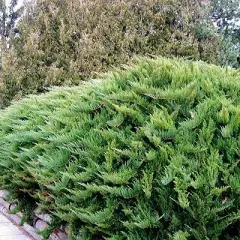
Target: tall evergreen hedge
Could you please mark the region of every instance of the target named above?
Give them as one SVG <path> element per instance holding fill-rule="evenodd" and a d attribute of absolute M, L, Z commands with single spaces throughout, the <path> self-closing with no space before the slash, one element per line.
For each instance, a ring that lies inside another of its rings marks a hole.
<path fill-rule="evenodd" d="M 56 219 L 69 224 L 71 239 L 151 240 L 156 239 L 198 239 L 238 239 L 240 232 L 240 167 L 240 72 L 221 68 L 201 62 L 184 61 L 180 59 L 169 60 L 164 58 L 148 59 L 137 60 L 136 66 L 128 67 L 104 76 L 104 81 L 96 80 L 83 86 L 72 88 L 60 88 L 44 95 L 28 97 L 0 112 L 0 183 L 4 189 L 9 190 L 13 198 L 17 198 L 19 202 L 38 204 L 44 212 L 50 213 Z"/>
<path fill-rule="evenodd" d="M 29 2 L 25 14 L 17 26 L 17 35 L 10 40 L 11 48 L 3 52 L 3 66 L 0 72 L 0 107 L 8 105 L 13 98 L 18 99 L 27 94 L 46 91 L 46 87 L 77 84 L 94 76 L 96 72 L 103 72 L 115 66 L 132 61 L 134 55 L 143 55 L 182 56 L 194 59 L 198 59 L 217 64 L 218 54 L 218 37 L 215 33 L 199 36 L 199 29 L 205 21 L 205 16 L 199 0 L 89 0 L 73 0 L 69 1 L 55 0 L 38 0 Z"/>

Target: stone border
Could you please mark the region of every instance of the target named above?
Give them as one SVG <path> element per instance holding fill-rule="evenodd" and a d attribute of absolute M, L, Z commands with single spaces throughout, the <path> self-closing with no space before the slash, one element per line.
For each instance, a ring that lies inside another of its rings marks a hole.
<path fill-rule="evenodd" d="M 0 216 L 2 216 L 9 220 L 9 222 L 11 222 L 13 226 L 14 226 L 18 229 L 19 229 L 22 234 L 21 236 L 25 236 L 29 238 L 27 239 L 33 240 L 37 240 L 36 238 L 32 238 L 34 237 L 30 235 L 29 232 L 28 232 L 23 228 L 22 228 L 18 225 L 16 223 L 11 217 L 12 216 L 8 216 L 10 215 L 6 213 L 3 209 L 4 208 L 1 204 L 0 207 Z"/>
<path fill-rule="evenodd" d="M 43 230 L 48 227 L 51 221 L 51 219 L 50 215 L 46 214 L 41 214 L 40 209 L 38 208 L 34 210 L 35 219 L 36 219 L 34 223 L 34 227 L 30 226 L 29 224 L 25 223 L 21 226 L 19 226 L 20 222 L 21 222 L 22 214 L 21 212 L 17 212 L 16 214 L 10 214 L 9 211 L 13 210 L 18 206 L 9 203 L 5 200 L 8 194 L 9 193 L 5 190 L 0 190 L 0 212 L 5 216 L 16 226 L 26 234 L 24 235 L 26 235 L 33 240 L 43 240 L 43 237 L 37 234 L 37 231 L 42 230 Z M 67 240 L 69 239 L 66 233 L 65 234 L 66 228 L 62 227 L 59 229 L 57 229 L 50 235 L 49 240 Z"/>

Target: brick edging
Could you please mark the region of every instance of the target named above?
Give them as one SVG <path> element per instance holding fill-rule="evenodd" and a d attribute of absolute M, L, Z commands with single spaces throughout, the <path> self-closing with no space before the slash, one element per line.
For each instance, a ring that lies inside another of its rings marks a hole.
<path fill-rule="evenodd" d="M 35 227 L 30 226 L 29 224 L 25 223 L 21 226 L 19 226 L 20 222 L 21 222 L 22 214 L 23 213 L 19 212 L 15 214 L 11 214 L 10 215 L 9 210 L 13 210 L 16 206 L 9 203 L 5 200 L 8 194 L 9 193 L 5 190 L 0 190 L 0 212 L 6 217 L 16 226 L 27 236 L 33 240 L 43 240 L 43 237 L 38 234 L 37 235 L 37 231 L 45 229 L 49 224 L 51 222 L 51 218 L 49 215 L 45 214 L 40 214 L 39 209 L 36 209 L 34 212 L 35 215 L 37 220 L 35 223 Z M 58 229 L 52 233 L 49 238 L 49 240 L 67 240 L 69 239 L 67 235 L 63 230 L 59 229 Z"/>
<path fill-rule="evenodd" d="M 8 208 L 6 208 L 5 204 L 9 204 L 6 202 L 1 198 L 0 199 L 0 211 L 7 219 L 13 223 L 13 225 L 17 227 L 21 232 L 32 240 L 42 240 L 42 239 L 35 231 L 37 230 L 35 229 L 26 223 L 23 224 L 25 225 L 20 226 L 19 224 L 21 221 L 21 217 L 15 214 L 9 214 L 8 211 L 9 211 Z"/>

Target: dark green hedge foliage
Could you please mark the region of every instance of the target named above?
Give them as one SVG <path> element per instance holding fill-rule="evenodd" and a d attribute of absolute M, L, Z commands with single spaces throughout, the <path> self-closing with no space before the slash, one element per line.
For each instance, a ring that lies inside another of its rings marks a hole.
<path fill-rule="evenodd" d="M 13 98 L 18 99 L 29 93 L 44 92 L 45 88 L 54 85 L 60 86 L 76 84 L 93 76 L 98 72 L 104 72 L 112 67 L 132 61 L 134 55 L 145 55 L 182 56 L 194 59 L 199 59 L 217 64 L 218 40 L 215 34 L 208 34 L 203 38 L 199 38 L 199 25 L 205 22 L 199 0 L 92 0 L 85 1 L 75 0 L 68 1 L 56 0 L 37 0 L 35 5 L 30 4 L 26 10 L 26 14 L 18 26 L 19 34 L 11 40 L 11 49 L 3 53 L 3 68 L 0 74 L 0 105 L 8 105 Z"/>
<path fill-rule="evenodd" d="M 109 239 L 113 240 L 194 239 L 200 240 L 207 239 L 239 239 L 240 199 L 240 172 L 239 168 L 240 146 L 240 72 L 221 68 L 200 62 L 184 61 L 180 59 L 171 60 L 162 58 L 155 59 L 139 59 L 137 65 L 105 76 L 104 81 L 96 80 L 86 85 L 73 88 L 59 88 L 50 93 L 38 96 L 32 96 L 19 102 L 0 112 L 0 184 L 21 202 L 34 202 L 47 212 L 69 225 L 72 239 Z"/>

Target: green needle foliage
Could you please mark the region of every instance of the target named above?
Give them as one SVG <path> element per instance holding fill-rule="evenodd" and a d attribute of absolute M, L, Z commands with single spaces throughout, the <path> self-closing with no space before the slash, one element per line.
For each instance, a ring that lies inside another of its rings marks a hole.
<path fill-rule="evenodd" d="M 95 81 L 73 88 L 59 88 L 49 93 L 38 96 L 31 96 L 1 111 L 0 120 L 0 184 L 12 194 L 18 201 L 33 202 L 55 218 L 69 225 L 71 239 L 106 239 L 110 240 L 163 239 L 183 240 L 188 239 L 235 239 L 239 238 L 240 210 L 240 172 L 239 168 L 240 156 L 240 71 L 225 69 L 204 63 L 165 58 L 145 59 L 137 60 L 136 65 L 105 75 L 103 81 Z"/>

